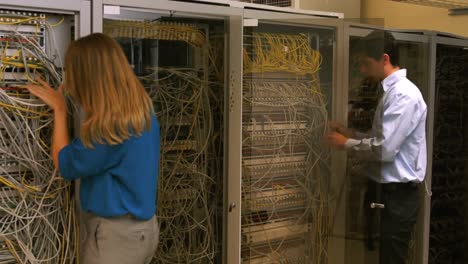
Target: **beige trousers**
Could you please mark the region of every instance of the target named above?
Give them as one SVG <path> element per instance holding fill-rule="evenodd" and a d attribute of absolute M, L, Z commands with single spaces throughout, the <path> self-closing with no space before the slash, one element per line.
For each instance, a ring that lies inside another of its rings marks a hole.
<path fill-rule="evenodd" d="M 157 247 L 159 236 L 159 229 L 156 216 L 147 221 L 139 221 L 130 216 L 126 216 L 114 218 L 104 218 L 88 213 L 83 213 L 83 221 L 84 229 L 82 233 L 80 255 L 80 264 L 146 264 L 150 263 Z"/>

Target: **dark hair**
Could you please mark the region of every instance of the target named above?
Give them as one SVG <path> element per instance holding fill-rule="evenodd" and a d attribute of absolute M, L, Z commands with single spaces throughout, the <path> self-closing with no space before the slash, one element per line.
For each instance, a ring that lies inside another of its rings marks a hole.
<path fill-rule="evenodd" d="M 399 49 L 394 37 L 391 33 L 386 31 L 380 30 L 375 30 L 360 40 L 356 51 L 376 60 L 380 60 L 383 54 L 387 54 L 390 58 L 390 61 L 393 66 L 399 66 Z"/>

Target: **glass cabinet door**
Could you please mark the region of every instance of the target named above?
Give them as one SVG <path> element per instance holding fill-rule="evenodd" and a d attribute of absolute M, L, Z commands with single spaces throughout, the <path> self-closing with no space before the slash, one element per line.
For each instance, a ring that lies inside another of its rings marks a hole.
<path fill-rule="evenodd" d="M 119 15 L 104 15 L 103 32 L 111 36 L 120 43 L 132 68 L 152 98 L 161 129 L 161 154 L 157 202 L 157 213 L 160 224 L 160 237 L 154 263 L 222 263 L 223 199 L 224 110 L 226 29 L 224 18 L 203 17 L 174 12 L 128 8 L 121 7 Z"/>
<path fill-rule="evenodd" d="M 467 181 L 468 177 L 467 156 L 468 100 L 468 40 L 457 45 L 440 44 L 436 45 L 435 72 L 435 96 L 434 133 L 434 144 L 432 174 L 432 188 L 430 225 L 429 254 L 429 264 L 435 264 L 450 263 L 459 264 L 468 262 L 468 245 L 467 241 L 468 227 L 468 216 Z"/>
<path fill-rule="evenodd" d="M 381 186 L 367 176 L 370 167 L 368 161 L 349 155 L 347 160 L 346 187 L 347 206 L 346 211 L 346 255 L 347 263 L 379 263 L 379 245 L 381 213 L 385 204 L 382 205 Z M 371 131 L 377 106 L 383 95 L 383 90 L 380 80 L 374 80 L 366 77 L 361 73 L 359 68 L 357 48 L 361 40 L 367 35 L 372 33 L 375 29 L 349 26 L 349 33 L 349 61 L 348 80 L 349 84 L 348 97 L 348 127 L 356 131 L 364 133 Z M 428 39 L 396 32 L 391 32 L 395 39 L 399 50 L 399 67 L 407 70 L 407 76 L 420 90 L 428 106 L 429 97 L 428 75 L 429 49 Z M 407 263 L 419 263 L 423 245 L 422 237 L 425 205 L 426 188 L 423 183 L 420 187 L 420 207 L 418 221 L 415 226 L 409 248 L 409 254 Z"/>
<path fill-rule="evenodd" d="M 330 176 L 330 151 L 323 143 L 323 138 L 327 130 L 327 121 L 330 117 L 335 41 L 335 32 L 333 28 L 292 25 L 264 21 L 255 27 L 245 27 L 244 32 L 243 65 L 242 156 L 241 255 L 243 264 L 278 263 L 326 263 L 330 220 L 328 201 L 328 195 Z"/>

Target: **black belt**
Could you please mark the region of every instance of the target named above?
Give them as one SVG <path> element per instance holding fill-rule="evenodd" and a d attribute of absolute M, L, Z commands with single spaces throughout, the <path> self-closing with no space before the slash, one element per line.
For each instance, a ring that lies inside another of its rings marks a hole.
<path fill-rule="evenodd" d="M 407 182 L 405 183 L 383 183 L 379 185 L 381 185 L 383 190 L 392 191 L 404 189 L 416 189 L 419 187 L 420 183 L 412 182 Z"/>

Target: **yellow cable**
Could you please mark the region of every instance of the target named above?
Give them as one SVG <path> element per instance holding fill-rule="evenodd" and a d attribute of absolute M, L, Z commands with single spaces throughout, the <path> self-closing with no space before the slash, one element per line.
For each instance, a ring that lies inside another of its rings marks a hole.
<path fill-rule="evenodd" d="M 52 24 L 49 26 L 54 27 L 58 26 L 64 22 L 64 18 L 66 17 L 62 16 L 60 21 L 55 24 Z"/>

